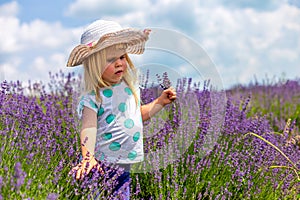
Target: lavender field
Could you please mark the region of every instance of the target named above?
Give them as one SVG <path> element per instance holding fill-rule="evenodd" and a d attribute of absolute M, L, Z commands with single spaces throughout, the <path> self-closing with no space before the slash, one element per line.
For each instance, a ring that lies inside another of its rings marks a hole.
<path fill-rule="evenodd" d="M 145 153 L 162 151 L 163 156 L 153 163 L 150 157 L 141 166 L 135 166 L 132 175 L 132 185 L 131 189 L 132 199 L 300 199 L 300 79 L 294 80 L 279 80 L 260 83 L 255 82 L 245 86 L 238 86 L 226 91 L 226 100 L 221 98 L 217 105 L 224 105 L 224 111 L 219 113 L 222 119 L 216 128 L 212 129 L 214 116 L 217 112 L 212 107 L 212 95 L 218 95 L 218 91 L 213 91 L 207 81 L 198 85 L 191 84 L 191 80 L 179 80 L 176 87 L 178 95 L 176 102 L 163 110 L 160 116 L 146 123 L 144 145 Z M 77 164 L 80 157 L 79 128 L 80 124 L 75 111 L 78 95 L 79 79 L 73 74 L 50 74 L 51 82 L 46 84 L 30 83 L 25 87 L 19 82 L 2 82 L 0 89 L 0 199 L 91 199 L 96 187 L 100 193 L 100 199 L 114 199 L 111 189 L 116 182 L 108 176 L 115 170 L 117 175 L 120 170 L 109 168 L 105 162 L 100 163 L 107 174 L 101 175 L 95 170 L 82 180 L 76 181 L 73 175 L 68 175 L 71 168 Z M 148 83 L 142 91 L 142 100 L 145 104 L 157 95 Z M 214 129 L 215 142 L 207 143 L 207 135 L 211 133 Z M 172 146 L 176 156 L 165 153 L 166 146 Z M 151 165 L 151 169 L 147 168 L 146 162 Z"/>

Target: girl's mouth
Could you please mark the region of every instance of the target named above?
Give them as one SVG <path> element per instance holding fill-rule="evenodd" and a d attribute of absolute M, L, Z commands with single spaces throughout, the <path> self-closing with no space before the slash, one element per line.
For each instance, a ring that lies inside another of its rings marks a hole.
<path fill-rule="evenodd" d="M 117 75 L 121 75 L 123 72 L 123 70 L 118 70 L 118 71 L 114 73 Z"/>

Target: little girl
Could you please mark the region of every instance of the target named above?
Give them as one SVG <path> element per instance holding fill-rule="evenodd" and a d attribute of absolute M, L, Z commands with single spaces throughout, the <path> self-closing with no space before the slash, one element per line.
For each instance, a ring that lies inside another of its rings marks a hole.
<path fill-rule="evenodd" d="M 88 26 L 81 37 L 81 44 L 74 48 L 71 53 L 68 61 L 67 66 L 71 67 L 83 64 L 84 70 L 84 77 L 85 91 L 79 103 L 77 111 L 82 122 L 82 126 L 80 134 L 82 154 L 83 160 L 71 170 L 76 173 L 76 178 L 80 179 L 85 175 L 89 173 L 92 168 L 96 168 L 104 173 L 100 167 L 99 162 L 104 159 L 111 163 L 117 164 L 126 170 L 121 176 L 123 178 L 119 180 L 119 184 L 115 190 L 121 189 L 127 200 L 130 196 L 130 187 L 129 186 L 130 176 L 129 172 L 131 164 L 141 162 L 144 156 L 143 147 L 143 121 L 150 119 L 153 115 L 160 111 L 165 105 L 169 104 L 176 99 L 176 91 L 172 88 L 164 90 L 160 96 L 152 102 L 145 105 L 141 105 L 138 83 L 137 71 L 128 55 L 129 53 L 136 54 L 143 54 L 145 43 L 151 30 L 147 30 L 142 31 L 130 28 L 124 29 L 118 24 L 112 21 L 98 20 Z"/>

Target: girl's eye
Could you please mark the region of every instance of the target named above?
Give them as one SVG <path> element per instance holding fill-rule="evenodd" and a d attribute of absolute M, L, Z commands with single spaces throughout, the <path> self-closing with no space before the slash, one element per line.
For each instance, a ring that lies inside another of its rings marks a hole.
<path fill-rule="evenodd" d="M 107 59 L 107 63 L 112 63 L 117 59 L 114 58 L 110 58 L 112 59 Z"/>
<path fill-rule="evenodd" d="M 114 57 L 115 58 L 111 58 L 107 59 L 107 63 L 111 63 L 115 62 L 118 58 Z M 125 55 L 123 55 L 119 57 L 121 60 L 122 60 L 126 58 Z"/>

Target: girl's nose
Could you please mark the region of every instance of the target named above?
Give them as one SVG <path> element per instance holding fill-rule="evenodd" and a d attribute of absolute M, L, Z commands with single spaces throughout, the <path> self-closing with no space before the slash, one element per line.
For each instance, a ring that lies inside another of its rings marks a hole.
<path fill-rule="evenodd" d="M 115 62 L 115 66 L 121 66 L 122 65 L 122 61 L 119 57 Z"/>

